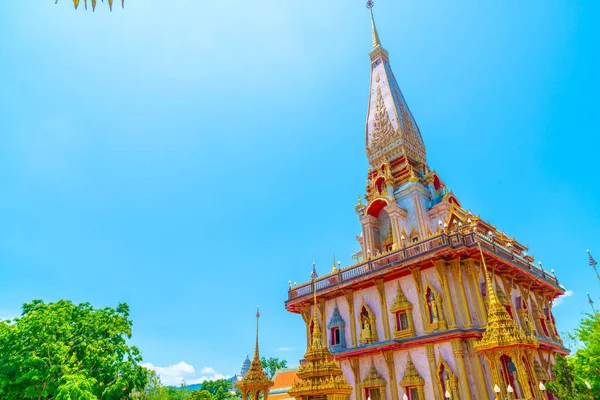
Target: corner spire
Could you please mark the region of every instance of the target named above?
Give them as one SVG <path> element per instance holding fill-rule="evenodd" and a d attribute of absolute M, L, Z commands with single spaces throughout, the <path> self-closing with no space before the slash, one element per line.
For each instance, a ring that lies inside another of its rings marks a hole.
<path fill-rule="evenodd" d="M 259 360 L 259 342 L 258 338 L 259 330 L 259 321 L 260 315 L 259 311 L 259 307 L 257 304 L 256 321 L 256 338 L 255 351 L 254 358 Z"/>
<path fill-rule="evenodd" d="M 313 320 L 312 345 L 313 348 L 321 348 L 322 346 L 321 336 L 321 332 L 319 324 L 318 311 L 317 300 L 315 279 L 313 277 L 313 297 L 314 305 Z"/>
<path fill-rule="evenodd" d="M 366 6 L 370 12 L 372 27 L 372 37 L 373 49 L 374 49 L 379 46 L 381 46 L 381 44 L 376 27 L 375 23 L 372 9 L 374 5 L 374 3 L 372 0 L 368 0 Z"/>

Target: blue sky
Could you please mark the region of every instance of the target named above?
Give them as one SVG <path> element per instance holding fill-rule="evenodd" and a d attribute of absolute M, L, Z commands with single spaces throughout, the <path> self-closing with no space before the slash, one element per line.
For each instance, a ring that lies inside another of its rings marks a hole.
<path fill-rule="evenodd" d="M 18 315 L 21 304 L 32 299 L 88 301 L 99 307 L 129 302 L 134 320 L 134 339 L 148 363 L 161 368 L 167 381 L 184 376 L 188 381 L 238 372 L 246 353 L 252 353 L 255 305 L 261 304 L 261 354 L 298 362 L 305 344 L 302 319 L 284 310 L 288 279 L 300 282 L 308 279 L 313 260 L 321 272 L 331 269 L 332 252 L 346 265 L 357 248 L 358 221 L 353 209 L 357 194 L 364 191 L 367 166 L 364 147 L 364 128 L 369 80 L 370 21 L 362 0 L 245 1 L 127 0 L 125 11 L 99 4 L 95 12 L 74 11 L 70 1 L 8 1 L 0 15 L 0 213 L 0 317 Z M 429 163 L 466 206 L 525 244 L 546 269 L 555 269 L 561 283 L 573 294 L 554 310 L 560 331 L 571 330 L 588 308 L 585 291 L 599 299 L 600 286 L 587 262 L 586 247 L 600 259 L 600 190 L 597 185 L 598 117 L 596 94 L 600 89 L 598 2 L 580 0 L 480 2 L 475 0 L 437 1 L 378 1 L 374 9 L 383 46 L 389 50 L 392 67 L 424 137 Z"/>

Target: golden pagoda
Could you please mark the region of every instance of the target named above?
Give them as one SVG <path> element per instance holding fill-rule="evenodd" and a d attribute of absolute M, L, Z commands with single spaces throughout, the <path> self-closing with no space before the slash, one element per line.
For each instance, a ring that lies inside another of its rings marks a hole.
<path fill-rule="evenodd" d="M 251 400 L 258 400 L 261 393 L 264 399 L 264 400 L 268 400 L 268 394 L 271 387 L 273 386 L 274 382 L 270 380 L 264 371 L 261 363 L 259 354 L 258 331 L 258 323 L 260 315 L 259 310 L 257 305 L 256 320 L 257 318 L 256 327 L 256 340 L 254 356 L 249 369 L 241 381 L 236 385 L 242 390 L 242 399 L 248 399 L 249 396 Z"/>
<path fill-rule="evenodd" d="M 537 339 L 532 335 L 527 335 L 515 322 L 499 299 L 497 295 L 489 275 L 480 244 L 479 249 L 484 269 L 484 275 L 488 293 L 488 301 L 487 326 L 480 340 L 475 343 L 474 348 L 478 351 L 484 353 L 489 365 L 501 365 L 501 357 L 508 357 L 514 364 L 519 380 L 528 384 L 521 385 L 525 399 L 533 399 L 535 389 L 531 381 L 532 376 L 527 373 L 536 369 L 531 356 L 533 350 L 539 346 Z M 501 375 L 501 370 L 492 367 L 491 375 L 494 386 L 501 390 L 505 380 Z"/>
<path fill-rule="evenodd" d="M 295 381 L 292 387 L 288 392 L 288 395 L 299 400 L 347 400 L 353 389 L 348 383 L 339 365 L 328 348 L 322 341 L 322 334 L 319 325 L 319 320 L 317 312 L 316 290 L 314 290 L 314 302 L 315 306 L 313 316 L 313 325 L 312 340 L 305 354 L 305 358 L 299 367 L 297 375 L 301 380 Z"/>

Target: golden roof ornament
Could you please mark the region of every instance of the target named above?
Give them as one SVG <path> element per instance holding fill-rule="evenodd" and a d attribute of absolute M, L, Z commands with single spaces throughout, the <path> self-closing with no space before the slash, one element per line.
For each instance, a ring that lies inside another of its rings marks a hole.
<path fill-rule="evenodd" d="M 511 317 L 505 307 L 498 298 L 495 290 L 490 278 L 480 244 L 478 244 L 482 261 L 484 268 L 484 275 L 486 283 L 488 295 L 488 315 L 486 329 L 481 338 L 474 346 L 477 351 L 487 351 L 501 348 L 514 346 L 537 347 L 538 343 L 536 338 L 532 336 L 527 336 Z"/>
<path fill-rule="evenodd" d="M 425 383 L 423 378 L 421 377 L 414 364 L 409 353 L 408 358 L 406 369 L 403 377 L 400 382 L 401 386 L 405 387 L 412 386 L 421 386 Z"/>

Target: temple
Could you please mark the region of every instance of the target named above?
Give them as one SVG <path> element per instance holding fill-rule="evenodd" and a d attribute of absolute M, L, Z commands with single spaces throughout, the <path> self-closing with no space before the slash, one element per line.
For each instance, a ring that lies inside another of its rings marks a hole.
<path fill-rule="evenodd" d="M 542 391 L 544 382 L 551 379 L 556 354 L 568 354 L 556 329 L 551 301 L 565 292 L 556 277 L 536 264 L 527 247 L 464 207 L 453 192 L 448 189 L 437 172 L 429 167 L 423 138 L 393 73 L 387 51 L 383 48 L 371 11 L 373 47 L 370 52 L 370 87 L 366 126 L 366 151 L 369 165 L 364 196 L 355 207 L 361 226 L 361 233 L 357 238 L 360 249 L 353 257 L 358 262 L 346 267 L 334 265 L 330 273 L 319 277 L 313 268 L 313 281 L 290 285 L 285 309 L 302 316 L 306 327 L 307 353 L 298 374 L 301 379 L 287 394 L 301 400 L 328 397 L 326 389 L 316 390 L 308 373 L 315 353 L 328 351 L 323 362 L 338 364 L 342 375 L 336 373 L 316 375 L 330 378 L 319 384 L 340 382 L 339 398 L 346 396 L 351 400 L 421 400 L 518 398 L 523 399 L 553 398 Z"/>

